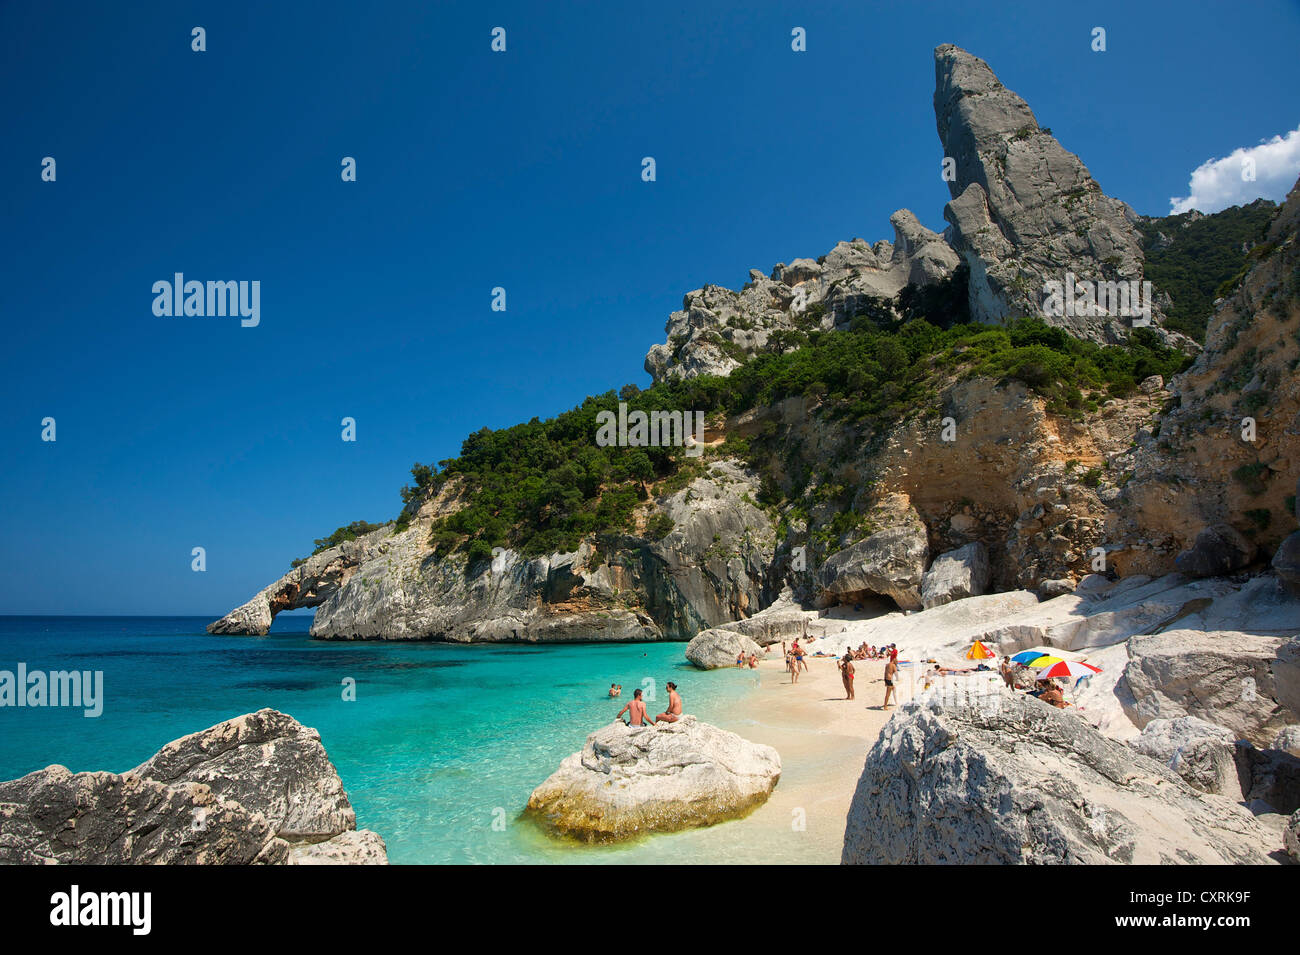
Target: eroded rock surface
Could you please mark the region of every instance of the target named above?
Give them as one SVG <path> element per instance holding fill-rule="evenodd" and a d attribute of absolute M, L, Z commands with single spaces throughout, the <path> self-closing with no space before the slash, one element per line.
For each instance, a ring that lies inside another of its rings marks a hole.
<path fill-rule="evenodd" d="M 1265 864 L 1274 839 L 1245 809 L 1225 797 L 1198 792 L 1167 768 L 1102 735 L 1077 716 L 1022 695 L 1005 694 L 992 706 L 907 705 L 890 721 L 869 753 L 848 814 L 842 862 L 850 864 Z"/>
<path fill-rule="evenodd" d="M 686 715 L 676 723 L 634 729 L 618 721 L 591 734 L 582 750 L 564 759 L 558 770 L 532 792 L 527 810 L 553 831 L 587 841 L 598 842 L 708 825 L 745 814 L 765 801 L 780 778 L 781 762 L 774 748 L 752 742 Z"/>
<path fill-rule="evenodd" d="M 370 830 L 356 830 L 355 814 L 316 731 L 277 711 L 263 708 L 170 743 L 147 762 L 127 773 L 73 772 L 57 765 L 0 784 L 0 863 L 123 864 L 285 864 L 306 863 L 387 864 L 384 840 Z"/>

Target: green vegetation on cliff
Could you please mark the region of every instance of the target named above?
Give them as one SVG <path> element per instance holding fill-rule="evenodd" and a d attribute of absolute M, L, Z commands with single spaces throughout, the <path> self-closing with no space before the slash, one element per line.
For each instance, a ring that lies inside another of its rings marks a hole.
<path fill-rule="evenodd" d="M 434 523 L 430 539 L 441 552 L 464 547 L 472 560 L 488 556 L 494 546 L 511 546 L 529 555 L 574 548 L 586 534 L 630 531 L 636 507 L 648 497 L 649 484 L 664 481 L 659 490 L 682 483 L 671 479 L 698 464 L 680 448 L 596 446 L 597 415 L 626 401 L 630 411 L 704 411 L 712 421 L 799 395 L 821 400 L 821 411 L 875 434 L 907 418 L 931 410 L 944 383 L 965 376 L 1020 382 L 1045 398 L 1052 412 L 1077 417 L 1107 398 L 1129 394 L 1148 375 L 1170 376 L 1185 367 L 1187 357 L 1162 345 L 1150 330 L 1139 330 L 1127 346 L 1103 346 L 1077 340 L 1035 318 L 1000 327 L 947 323 L 943 316 L 898 318 L 886 302 L 878 307 L 854 319 L 847 331 L 801 333 L 801 348 L 753 356 L 727 377 L 707 376 L 664 382 L 643 390 L 632 385 L 584 400 L 580 406 L 546 421 L 537 420 L 500 430 L 482 429 L 467 438 L 458 457 L 442 461 L 437 469 L 417 463 L 412 470 L 414 485 L 403 489 L 403 500 L 423 499 L 455 476 L 466 490 L 466 506 Z M 730 440 L 724 450 L 763 466 L 761 444 Z M 668 532 L 660 521 L 646 532 L 653 538 Z M 769 502 L 777 492 L 765 485 Z M 944 301 L 941 289 L 932 300 Z"/>
<path fill-rule="evenodd" d="M 1247 205 L 1234 207 L 1206 216 L 1191 212 L 1154 219 L 1144 219 L 1140 223 L 1146 260 L 1145 277 L 1152 282 L 1157 293 L 1167 293 L 1172 301 L 1165 327 L 1179 331 L 1200 342 L 1204 342 L 1207 324 L 1215 298 L 1228 294 L 1253 263 L 1249 253 L 1263 241 L 1267 227 L 1277 210 L 1275 203 L 1261 199 Z"/>

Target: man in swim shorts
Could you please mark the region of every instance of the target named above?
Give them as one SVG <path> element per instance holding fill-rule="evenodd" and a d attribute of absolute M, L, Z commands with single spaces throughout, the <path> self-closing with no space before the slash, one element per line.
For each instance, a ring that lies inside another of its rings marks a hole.
<path fill-rule="evenodd" d="M 634 698 L 620 710 L 616 717 L 620 722 L 624 712 L 629 713 L 629 727 L 641 727 L 646 726 L 647 714 L 645 705 L 642 699 L 642 690 L 638 687 L 634 692 Z"/>
<path fill-rule="evenodd" d="M 888 709 L 890 706 L 890 701 L 891 697 L 896 698 L 894 681 L 896 677 L 898 669 L 897 660 L 897 649 L 891 651 L 889 660 L 885 668 L 884 679 L 886 688 L 885 699 L 881 709 Z"/>
<path fill-rule="evenodd" d="M 682 701 L 680 696 L 677 691 L 676 684 L 670 681 L 665 684 L 669 692 L 669 706 L 667 710 L 655 717 L 655 722 L 677 722 L 682 714 Z"/>

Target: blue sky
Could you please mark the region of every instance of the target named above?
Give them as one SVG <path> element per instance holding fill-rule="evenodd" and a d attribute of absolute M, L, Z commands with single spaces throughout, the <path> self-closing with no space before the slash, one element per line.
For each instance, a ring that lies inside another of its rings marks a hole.
<path fill-rule="evenodd" d="M 739 288 L 749 268 L 823 253 L 842 238 L 892 239 L 887 217 L 902 206 L 939 229 L 946 197 L 931 102 L 934 45 L 952 41 L 984 58 L 1112 193 L 1146 214 L 1166 214 L 1196 166 L 1297 127 L 1292 51 L 1300 47 L 1300 16 L 1294 3 L 1256 2 L 1248 15 L 1190 16 L 1184 4 L 812 4 L 42 3 L 0 5 L 0 87 L 4 120 L 0 386 L 4 534 L 0 538 L 0 612 L 220 614 L 245 600 L 342 522 L 393 518 L 411 463 L 454 456 L 468 431 L 553 414 L 607 388 L 648 381 L 640 363 L 685 292 L 710 281 Z M 151 285 L 179 271 L 191 278 L 261 281 L 261 325 L 243 329 L 236 318 L 156 318 Z M 358 182 L 340 181 L 341 157 L 357 157 Z M 507 28 L 507 52 L 489 51 L 492 27 Z M 790 51 L 792 27 L 807 28 L 808 52 Z M 656 157 L 658 181 L 640 181 L 641 157 Z M 1107 52 L 1090 51 L 1090 29 L 1107 28 Z M 190 51 L 190 29 L 207 29 L 207 52 Z M 190 571 L 192 547 L 207 549 L 207 572 Z M 340 440 L 342 417 L 357 419 L 358 441 Z M 41 419 L 57 419 L 57 442 L 41 442 Z M 507 289 L 507 312 L 490 311 L 493 287 Z M 41 182 L 42 157 L 56 158 L 57 181 Z"/>

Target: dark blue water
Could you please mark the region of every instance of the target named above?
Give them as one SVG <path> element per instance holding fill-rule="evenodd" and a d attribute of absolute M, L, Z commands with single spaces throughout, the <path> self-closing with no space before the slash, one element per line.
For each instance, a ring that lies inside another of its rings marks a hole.
<path fill-rule="evenodd" d="M 733 670 L 702 673 L 684 663 L 684 644 L 533 646 L 313 642 L 306 636 L 311 618 L 281 616 L 268 637 L 213 637 L 202 631 L 209 618 L 0 617 L 0 670 L 81 670 L 104 671 L 103 715 L 87 719 L 80 709 L 0 707 L 0 779 L 13 778 L 54 763 L 82 770 L 125 771 L 141 763 L 168 741 L 264 706 L 278 709 L 317 729 L 357 811 L 358 823 L 386 837 L 392 862 L 644 861 L 660 854 L 645 843 L 616 849 L 579 849 L 556 842 L 518 817 L 532 789 L 622 705 L 605 697 L 611 681 L 623 684 L 625 696 L 652 680 L 662 706 L 665 681 L 677 681 L 690 711 L 712 721 L 753 684 L 750 676 Z M 344 679 L 355 679 L 356 701 L 343 700 Z"/>

